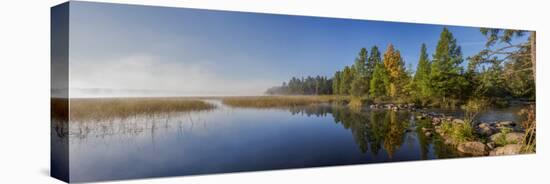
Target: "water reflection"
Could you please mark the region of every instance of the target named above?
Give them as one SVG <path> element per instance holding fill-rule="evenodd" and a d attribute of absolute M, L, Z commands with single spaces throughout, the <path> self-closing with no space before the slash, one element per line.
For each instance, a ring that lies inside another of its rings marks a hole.
<path fill-rule="evenodd" d="M 410 141 L 417 139 L 422 151 L 422 159 L 427 159 L 430 145 L 434 141 L 428 137 L 424 136 L 419 128 L 417 129 L 413 115 L 413 113 L 405 111 L 397 112 L 393 111 L 379 110 L 366 111 L 366 110 L 357 111 L 346 107 L 340 106 L 320 105 L 322 106 L 312 106 L 289 109 L 293 115 L 322 116 L 332 115 L 334 122 L 340 124 L 346 129 L 350 131 L 353 136 L 355 142 L 362 153 L 367 153 L 370 149 L 370 153 L 375 156 L 379 153 L 380 149 L 384 149 L 390 159 L 393 155 L 403 144 L 406 137 Z M 413 134 L 412 129 L 418 132 Z"/>
<path fill-rule="evenodd" d="M 401 161 L 461 157 L 437 136 L 425 136 L 420 127 L 430 127 L 431 123 L 424 121 L 415 121 L 413 113 L 404 111 L 366 110 L 353 110 L 343 106 L 327 104 L 279 109 L 251 109 L 229 108 L 217 103 L 219 107 L 211 111 L 184 113 L 159 114 L 152 116 L 143 116 L 105 121 L 71 121 L 68 130 L 51 132 L 62 132 L 56 136 L 69 136 L 71 176 L 76 181 L 94 181 L 99 180 L 215 173 L 260 170 L 309 167 Z M 128 172 L 109 172 L 113 170 L 124 170 Z M 57 127 L 64 130 L 68 127 Z"/>

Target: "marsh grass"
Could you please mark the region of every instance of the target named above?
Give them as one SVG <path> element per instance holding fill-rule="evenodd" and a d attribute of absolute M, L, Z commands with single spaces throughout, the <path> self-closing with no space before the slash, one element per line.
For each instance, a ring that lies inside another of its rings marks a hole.
<path fill-rule="evenodd" d="M 470 124 L 466 123 L 457 123 L 446 122 L 442 123 L 441 127 L 443 134 L 444 135 L 449 137 L 456 144 L 469 141 L 472 141 L 476 139 L 473 128 Z"/>
<path fill-rule="evenodd" d="M 519 113 L 519 115 L 523 115 L 527 117 L 526 118 L 521 124 L 521 125 L 525 130 L 525 136 L 523 141 L 521 142 L 526 146 L 524 146 L 522 151 L 528 153 L 532 153 L 536 152 L 536 110 L 534 105 L 532 105 L 527 108 L 522 109 Z"/>
<path fill-rule="evenodd" d="M 271 108 L 294 107 L 325 103 L 344 103 L 349 101 L 349 97 L 343 96 L 338 96 L 326 95 L 324 96 L 270 96 L 248 97 L 226 97 L 222 98 L 222 103 L 226 105 L 231 107 L 250 108 Z"/>
<path fill-rule="evenodd" d="M 463 107 L 465 111 L 464 118 L 464 123 L 454 123 L 446 121 L 442 124 L 441 129 L 442 127 L 443 134 L 449 136 L 456 144 L 469 141 L 479 140 L 483 140 L 475 134 L 475 127 L 474 129 L 476 118 L 479 113 L 486 109 L 488 105 L 488 101 L 484 99 L 474 99 L 472 100 L 468 100 Z"/>
<path fill-rule="evenodd" d="M 138 116 L 154 116 L 160 114 L 165 114 L 181 112 L 201 111 L 214 109 L 215 105 L 200 100 L 187 98 L 96 98 L 92 99 L 70 99 L 69 113 L 71 121 L 96 120 L 102 120 L 118 118 L 123 119 Z"/>
<path fill-rule="evenodd" d="M 71 122 L 69 133 L 69 136 L 77 139 L 72 139 L 76 141 L 85 139 L 89 137 L 104 138 L 114 136 L 129 136 L 146 135 L 155 136 L 156 133 L 168 130 L 172 131 L 176 131 L 180 134 L 192 132 L 195 126 L 206 127 L 206 122 L 200 119 L 200 114 L 194 114 L 190 112 L 185 112 L 183 113 L 179 113 L 156 115 L 150 116 L 146 115 L 144 116 L 140 115 L 126 118 L 117 118 L 100 121 L 87 120 Z"/>

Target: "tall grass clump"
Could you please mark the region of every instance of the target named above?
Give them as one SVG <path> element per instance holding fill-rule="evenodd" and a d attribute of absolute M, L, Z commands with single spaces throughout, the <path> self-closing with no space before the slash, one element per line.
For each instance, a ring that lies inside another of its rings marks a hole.
<path fill-rule="evenodd" d="M 454 123 L 446 122 L 441 125 L 442 134 L 445 136 L 449 137 L 456 144 L 464 142 L 471 141 L 475 140 L 475 136 L 473 126 L 471 126 L 466 123 Z"/>
<path fill-rule="evenodd" d="M 489 105 L 490 104 L 488 100 L 486 99 L 480 98 L 482 99 L 472 99 L 467 101 L 463 108 L 464 108 L 465 113 L 464 114 L 464 121 L 469 124 L 473 125 L 474 122 L 478 114 L 486 109 Z"/>
<path fill-rule="evenodd" d="M 199 100 L 184 98 L 95 98 L 91 99 L 70 99 L 70 120 L 97 120 L 117 118 L 127 118 L 140 115 L 155 115 L 165 113 L 181 112 L 200 111 L 212 109 L 216 107 L 212 104 Z"/>
<path fill-rule="evenodd" d="M 464 123 L 459 123 L 449 122 L 443 123 L 442 127 L 441 127 L 445 135 L 449 136 L 456 143 L 460 143 L 468 141 L 472 141 L 476 139 L 475 128 L 474 128 L 477 115 L 486 108 L 489 103 L 486 99 L 472 99 L 467 101 L 463 107 L 464 111 Z"/>
<path fill-rule="evenodd" d="M 507 134 L 513 131 L 512 130 L 511 128 L 502 128 L 498 137 L 497 136 L 495 141 L 494 141 L 497 146 L 503 146 L 509 144 L 515 144 L 518 142 L 509 142 L 506 138 L 506 134 Z"/>
<path fill-rule="evenodd" d="M 525 152 L 536 152 L 536 110 L 534 105 L 532 105 L 527 108 L 523 109 L 518 114 L 526 116 L 526 120 L 524 120 L 521 124 L 521 125 L 525 130 L 525 136 L 523 140 L 523 142 L 524 146 L 522 151 Z"/>

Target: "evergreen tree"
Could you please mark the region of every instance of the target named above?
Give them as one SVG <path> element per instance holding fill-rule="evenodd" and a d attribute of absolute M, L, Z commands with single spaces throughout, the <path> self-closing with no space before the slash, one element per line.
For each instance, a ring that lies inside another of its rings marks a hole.
<path fill-rule="evenodd" d="M 314 77 L 310 76 L 306 76 L 308 77 L 299 79 L 295 77 L 290 78 L 289 83 L 283 82 L 281 86 L 277 86 L 269 88 L 266 92 L 266 94 L 275 95 L 327 95 L 333 93 L 332 88 L 333 85 L 332 80 L 324 76 L 318 76 Z"/>
<path fill-rule="evenodd" d="M 350 93 L 351 87 L 351 83 L 353 79 L 353 73 L 352 69 L 348 66 L 346 66 L 343 71 L 342 78 L 340 86 L 341 87 L 340 91 L 342 95 L 349 95 Z"/>
<path fill-rule="evenodd" d="M 374 68 L 372 78 L 370 82 L 370 87 L 369 91 L 371 96 L 374 97 L 379 97 L 386 96 L 387 94 L 386 88 L 387 90 L 389 83 L 389 77 L 385 68 L 383 64 L 381 63 L 377 63 Z"/>
<path fill-rule="evenodd" d="M 461 98 L 463 90 L 467 88 L 468 82 L 464 76 L 461 65 L 463 61 L 461 49 L 453 35 L 447 28 L 444 28 L 440 35 L 440 39 L 438 42 L 431 66 L 430 77 L 431 91 L 438 97 L 442 97 L 444 102 L 447 97 L 456 98 Z"/>
<path fill-rule="evenodd" d="M 366 68 L 366 72 L 367 78 L 368 80 L 372 79 L 372 77 L 374 70 L 375 66 L 379 63 L 381 63 L 381 54 L 377 46 L 373 46 L 371 49 L 370 56 L 369 56 Z"/>
<path fill-rule="evenodd" d="M 333 94 L 337 95 L 341 94 L 340 91 L 341 75 L 341 71 L 337 71 L 334 76 L 333 79 L 332 88 Z"/>
<path fill-rule="evenodd" d="M 364 48 L 362 48 L 359 53 L 359 56 L 356 58 L 355 63 L 353 66 L 353 79 L 351 83 L 350 94 L 354 96 L 359 97 L 367 95 L 368 89 L 368 83 L 366 77 L 366 71 L 367 50 Z"/>
<path fill-rule="evenodd" d="M 535 32 L 529 32 L 521 30 L 483 28 L 482 28 L 481 27 L 480 32 L 487 37 L 486 47 L 477 54 L 468 58 L 469 62 L 468 71 L 473 77 L 475 84 L 475 95 L 494 97 L 495 90 L 506 90 L 508 94 L 517 97 L 524 97 L 535 98 L 535 71 L 536 65 Z M 528 40 L 519 42 L 515 39 L 525 37 L 525 33 L 529 33 Z M 498 84 L 498 81 L 506 81 L 497 88 L 503 88 L 502 85 L 506 89 L 500 89 L 496 89 L 494 84 Z M 489 69 L 480 71 L 477 68 L 482 67 L 489 66 Z M 484 74 L 491 71 L 492 75 Z M 499 43 L 507 43 L 505 44 L 497 44 Z"/>
<path fill-rule="evenodd" d="M 366 49 L 362 47 L 358 55 L 358 56 L 355 60 L 354 66 L 355 72 L 355 76 L 358 76 L 365 77 L 366 73 L 366 65 L 368 54 Z"/>
<path fill-rule="evenodd" d="M 356 76 L 353 80 L 351 84 L 350 94 L 356 97 L 362 97 L 368 94 L 368 83 L 365 77 L 362 77 Z"/>
<path fill-rule="evenodd" d="M 481 96 L 492 97 L 501 97 L 509 95 L 506 89 L 506 82 L 504 78 L 503 72 L 503 68 L 499 65 L 493 65 L 487 68 L 483 67 L 482 71 L 478 74 L 475 75 L 476 85 L 474 89 L 474 95 L 477 97 Z"/>
<path fill-rule="evenodd" d="M 510 92 L 514 97 L 527 97 L 535 100 L 536 95 L 535 90 L 535 81 L 533 77 L 533 70 L 529 70 L 529 68 L 533 68 L 531 65 L 533 64 L 530 57 L 518 57 L 515 61 L 511 62 L 507 62 L 504 66 L 503 77 L 506 82 L 506 90 Z M 523 52 L 520 51 L 519 53 L 525 53 L 524 55 L 531 54 L 529 49 L 523 49 Z"/>
<path fill-rule="evenodd" d="M 420 97 L 430 97 L 431 93 L 430 83 L 429 79 L 430 75 L 430 70 L 431 65 L 428 57 L 426 45 L 422 44 L 421 48 L 420 57 L 417 66 L 413 81 L 414 83 L 413 85 L 417 92 L 416 94 Z"/>

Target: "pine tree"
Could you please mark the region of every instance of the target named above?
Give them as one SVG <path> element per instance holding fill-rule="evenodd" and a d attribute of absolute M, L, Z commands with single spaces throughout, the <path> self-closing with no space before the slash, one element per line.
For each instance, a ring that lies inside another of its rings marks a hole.
<path fill-rule="evenodd" d="M 381 62 L 378 62 L 374 67 L 373 74 L 370 83 L 370 88 L 369 92 L 372 97 L 379 97 L 386 96 L 387 94 L 386 88 L 387 90 L 389 83 L 389 77 L 386 70 L 384 66 Z"/>
<path fill-rule="evenodd" d="M 346 66 L 343 71 L 342 78 L 340 86 L 340 91 L 342 95 L 349 95 L 350 93 L 351 87 L 351 83 L 353 79 L 353 73 L 352 69 L 348 66 Z"/>
<path fill-rule="evenodd" d="M 368 83 L 365 77 L 355 76 L 351 84 L 350 94 L 356 97 L 362 97 L 368 94 Z"/>
<path fill-rule="evenodd" d="M 421 49 L 420 56 L 415 74 L 413 80 L 415 88 L 417 93 L 416 94 L 420 97 L 428 97 L 431 95 L 431 91 L 429 78 L 430 76 L 430 70 L 431 65 L 428 57 L 426 45 L 422 43 Z"/>
<path fill-rule="evenodd" d="M 463 75 L 463 69 L 461 65 L 463 61 L 461 49 L 453 35 L 447 28 L 444 28 L 440 35 L 440 39 L 438 42 L 431 66 L 430 77 L 431 91 L 438 97 L 442 97 L 445 102 L 447 97 L 455 98 L 461 98 L 462 90 L 467 88 L 468 82 Z"/>
<path fill-rule="evenodd" d="M 369 56 L 366 68 L 366 72 L 367 78 L 368 80 L 372 79 L 372 77 L 374 70 L 375 66 L 379 63 L 381 63 L 381 54 L 377 46 L 373 46 L 371 49 L 370 56 Z"/>
<path fill-rule="evenodd" d="M 365 77 L 366 73 L 366 65 L 368 54 L 366 49 L 362 47 L 358 55 L 358 56 L 355 60 L 354 66 L 355 72 L 355 76 L 358 76 Z"/>
<path fill-rule="evenodd" d="M 368 83 L 366 77 L 366 70 L 367 50 L 364 48 L 362 48 L 359 53 L 359 56 L 356 58 L 355 63 L 353 66 L 353 79 L 351 83 L 350 94 L 356 97 L 361 97 L 366 95 L 368 91 Z"/>
<path fill-rule="evenodd" d="M 341 77 L 341 73 L 342 73 L 341 71 L 337 71 L 334 76 L 333 78 L 332 87 L 333 94 L 338 95 L 342 94 L 341 93 L 340 91 Z"/>

